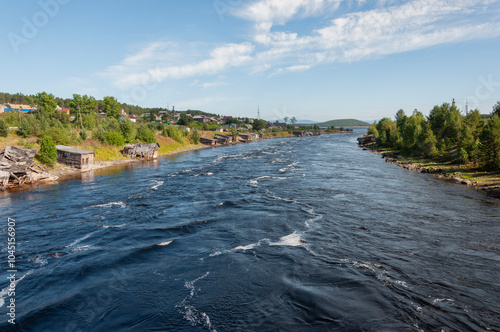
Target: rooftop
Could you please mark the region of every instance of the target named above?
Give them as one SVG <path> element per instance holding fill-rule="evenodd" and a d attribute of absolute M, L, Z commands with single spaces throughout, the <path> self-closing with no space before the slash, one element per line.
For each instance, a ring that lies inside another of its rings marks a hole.
<path fill-rule="evenodd" d="M 63 145 L 56 145 L 56 149 L 60 151 L 62 151 L 77 154 L 94 154 L 94 152 L 92 151 L 85 150 L 72 147 L 70 147 Z"/>

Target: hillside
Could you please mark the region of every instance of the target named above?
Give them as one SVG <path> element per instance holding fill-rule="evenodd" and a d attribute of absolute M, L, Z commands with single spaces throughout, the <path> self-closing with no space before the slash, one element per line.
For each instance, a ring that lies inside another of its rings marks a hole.
<path fill-rule="evenodd" d="M 354 119 L 339 119 L 335 120 L 332 120 L 324 122 L 318 123 L 316 123 L 317 126 L 322 127 L 329 127 L 333 126 L 338 127 L 352 127 L 369 126 L 369 123 Z"/>

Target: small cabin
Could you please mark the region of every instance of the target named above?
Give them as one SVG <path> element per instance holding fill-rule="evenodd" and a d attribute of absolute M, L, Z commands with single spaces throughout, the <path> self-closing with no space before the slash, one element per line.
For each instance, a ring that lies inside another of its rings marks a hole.
<path fill-rule="evenodd" d="M 159 148 L 161 146 L 157 143 L 140 143 L 138 144 L 129 144 L 124 146 L 123 155 L 130 158 L 153 159 L 157 159 L 159 155 Z"/>
<path fill-rule="evenodd" d="M 200 136 L 200 143 L 207 145 L 210 145 L 215 146 L 217 142 L 217 140 L 215 139 L 210 138 L 202 136 L 201 138 Z"/>
<path fill-rule="evenodd" d="M 61 145 L 56 145 L 57 155 L 57 162 L 65 164 L 77 168 L 81 169 L 82 171 L 91 170 L 93 166 L 95 154 L 93 151 L 89 151 L 67 146 Z"/>

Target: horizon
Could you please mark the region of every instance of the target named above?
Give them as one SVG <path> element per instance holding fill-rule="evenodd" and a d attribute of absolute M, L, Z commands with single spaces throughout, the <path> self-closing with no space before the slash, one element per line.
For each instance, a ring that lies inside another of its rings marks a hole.
<path fill-rule="evenodd" d="M 154 0 L 146 4 L 133 1 L 124 1 L 117 4 L 88 1 L 84 3 L 68 0 L 42 0 L 28 3 L 10 2 L 2 4 L 5 12 L 10 14 L 0 23 L 5 34 L 1 44 L 4 63 L 9 63 L 2 73 L 5 78 L 0 90 L 10 93 L 34 94 L 45 91 L 61 98 L 72 98 L 72 94 L 87 94 L 101 100 L 104 96 L 115 96 L 119 102 L 149 108 L 174 106 L 177 110 L 198 109 L 210 113 L 257 118 L 258 108 L 262 118 L 269 121 L 282 120 L 285 116 L 320 122 L 336 119 L 378 119 L 393 116 L 400 108 L 410 115 L 415 108 L 426 115 L 436 105 L 455 101 L 461 110 L 478 108 L 482 114 L 488 114 L 500 97 L 500 70 L 496 64 L 500 49 L 499 0 L 426 0 L 382 1 L 298 0 L 294 1 L 256 0 L 247 2 L 226 0 L 183 2 Z"/>

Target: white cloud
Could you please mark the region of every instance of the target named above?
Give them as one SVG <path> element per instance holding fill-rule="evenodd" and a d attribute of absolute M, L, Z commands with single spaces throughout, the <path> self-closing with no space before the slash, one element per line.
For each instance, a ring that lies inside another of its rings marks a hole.
<path fill-rule="evenodd" d="M 416 50 L 440 44 L 500 36 L 500 24 L 498 17 L 500 0 L 380 0 L 372 2 L 345 0 L 259 0 L 243 4 L 234 14 L 252 23 L 251 36 L 239 43 L 226 43 L 200 54 L 200 49 L 206 49 L 206 44 L 189 43 L 185 45 L 161 42 L 152 43 L 125 58 L 120 64 L 109 67 L 102 75 L 112 80 L 116 86 L 123 88 L 160 82 L 170 79 L 197 78 L 191 86 L 201 86 L 205 88 L 221 86 L 220 82 L 199 83 L 199 77 L 217 75 L 231 67 L 244 67 L 252 75 L 266 73 L 270 77 L 292 72 L 304 71 L 325 63 L 359 61 L 363 59 Z M 312 23 L 303 19 L 319 16 L 323 18 Z M 288 24 L 297 20 L 299 24 Z M 325 17 L 330 17 L 329 21 L 324 21 Z"/>
<path fill-rule="evenodd" d="M 158 53 L 159 46 L 154 44 L 150 45 L 136 54 L 128 57 L 119 65 L 110 67 L 101 75 L 111 78 L 116 86 L 121 88 L 154 83 L 160 83 L 166 79 L 177 79 L 216 74 L 228 68 L 241 65 L 252 59 L 251 55 L 254 47 L 249 43 L 245 42 L 240 44 L 227 44 L 214 48 L 207 59 L 187 64 L 171 65 L 161 57 L 165 52 L 164 48 Z"/>

